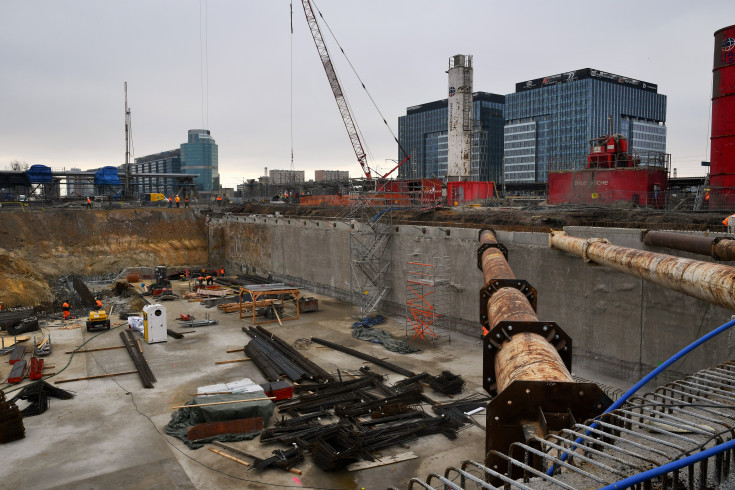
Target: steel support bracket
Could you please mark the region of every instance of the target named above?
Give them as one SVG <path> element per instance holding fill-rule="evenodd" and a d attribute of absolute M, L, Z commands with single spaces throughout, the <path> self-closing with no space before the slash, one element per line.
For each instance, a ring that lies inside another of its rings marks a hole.
<path fill-rule="evenodd" d="M 487 328 L 489 326 L 488 307 L 487 303 L 494 293 L 501 289 L 510 287 L 519 290 L 525 295 L 535 313 L 537 306 L 537 293 L 534 287 L 528 281 L 520 279 L 492 279 L 481 288 L 480 293 L 480 323 Z"/>
<path fill-rule="evenodd" d="M 478 261 L 478 267 L 482 272 L 482 257 L 485 251 L 491 248 L 495 248 L 499 250 L 503 253 L 506 263 L 508 260 L 508 251 L 506 247 L 501 243 L 494 244 L 483 244 L 479 246 L 477 251 Z"/>
<path fill-rule="evenodd" d="M 575 421 L 591 419 L 599 415 L 613 403 L 596 383 L 530 381 L 515 381 L 491 400 L 486 409 L 486 451 L 485 466 L 495 469 L 501 473 L 509 466 L 507 460 L 500 457 L 497 453 L 508 455 L 511 444 L 522 443 L 534 446 L 534 439 L 538 437 L 543 438 L 543 434 L 573 427 Z M 514 467 L 509 477 L 513 479 L 522 477 L 522 469 Z M 528 464 L 542 471 L 539 460 L 535 457 Z M 500 486 L 503 482 L 490 479 L 489 484 Z"/>
<path fill-rule="evenodd" d="M 495 368 L 495 358 L 503 343 L 518 333 L 533 333 L 542 337 L 553 346 L 559 354 L 567 369 L 571 373 L 572 357 L 572 339 L 554 322 L 528 322 L 502 321 L 483 338 L 483 388 L 491 395 L 497 392 Z"/>

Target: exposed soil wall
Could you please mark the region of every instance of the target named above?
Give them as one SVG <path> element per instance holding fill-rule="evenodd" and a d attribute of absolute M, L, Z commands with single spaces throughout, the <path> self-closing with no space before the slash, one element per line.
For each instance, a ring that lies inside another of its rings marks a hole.
<path fill-rule="evenodd" d="M 34 211 L 4 210 L 0 213 L 0 301 L 7 306 L 39 303 L 53 300 L 50 284 L 55 278 L 72 274 L 92 276 L 118 272 L 127 267 L 165 265 L 207 264 L 207 230 L 204 217 L 189 209 L 134 209 L 100 210 L 48 208 Z"/>

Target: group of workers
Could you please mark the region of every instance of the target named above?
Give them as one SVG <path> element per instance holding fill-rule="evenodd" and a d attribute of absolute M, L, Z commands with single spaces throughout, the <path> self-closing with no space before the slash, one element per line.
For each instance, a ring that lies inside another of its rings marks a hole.
<path fill-rule="evenodd" d="M 171 208 L 175 202 L 177 208 L 181 207 L 180 206 L 181 199 L 178 194 L 174 197 L 164 197 L 164 202 L 167 203 L 169 208 Z M 185 196 L 184 201 L 185 207 L 189 207 L 189 200 L 188 196 Z"/>
<path fill-rule="evenodd" d="M 76 318 L 71 314 L 70 309 L 70 305 L 69 300 L 65 300 L 62 304 L 62 316 L 64 320 L 67 320 Z M 94 302 L 96 310 L 103 309 L 103 305 L 99 298 L 95 298 Z"/>
<path fill-rule="evenodd" d="M 197 283 L 198 281 L 199 288 L 203 288 L 205 281 L 207 286 L 214 285 L 214 277 L 210 274 L 206 274 L 206 269 L 202 269 L 202 273 L 196 278 Z M 219 269 L 215 269 L 214 272 L 215 276 L 225 276 L 225 270 L 224 265 Z"/>

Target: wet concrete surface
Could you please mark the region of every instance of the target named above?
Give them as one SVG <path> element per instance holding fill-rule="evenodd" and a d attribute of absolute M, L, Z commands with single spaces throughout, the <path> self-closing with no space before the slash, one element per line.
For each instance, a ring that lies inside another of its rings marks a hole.
<path fill-rule="evenodd" d="M 164 434 L 163 429 L 173 414 L 172 406 L 185 404 L 197 387 L 247 378 L 259 383 L 266 381 L 256 366 L 250 362 L 215 365 L 215 361 L 242 358 L 244 353 L 225 353 L 230 349 L 242 348 L 250 339 L 241 329 L 252 321 L 184 300 L 165 302 L 170 330 L 193 331 L 180 340 L 169 337 L 167 343 L 142 344 L 145 357 L 158 380 L 154 389 L 144 389 L 136 374 L 57 385 L 76 394 L 74 400 L 51 400 L 51 407 L 45 414 L 24 419 L 27 438 L 4 445 L 0 478 L 5 488 L 223 488 L 330 488 L 339 489 L 406 488 L 410 477 L 426 478 L 431 472 L 443 473 L 445 469 L 467 459 L 482 461 L 484 456 L 485 432 L 475 425 L 462 430 L 455 441 L 440 435 L 427 436 L 380 452 L 385 456 L 413 451 L 418 458 L 361 471 L 328 473 L 313 465 L 308 454 L 300 476 L 277 470 L 254 471 L 205 449 L 190 450 L 179 440 Z M 440 332 L 440 339 L 433 342 L 409 339 L 409 343 L 423 350 L 407 356 L 390 352 L 381 346 L 351 338 L 350 325 L 355 321 L 353 307 L 346 303 L 302 290 L 302 295 L 316 296 L 320 301 L 320 311 L 300 315 L 300 319 L 265 325 L 268 329 L 290 343 L 315 335 L 387 360 L 417 373 L 426 371 L 437 376 L 443 369 L 461 375 L 467 383 L 461 397 L 474 393 L 484 394 L 481 386 L 482 358 L 479 326 L 476 338 L 454 332 Z M 53 351 L 46 361 L 58 374 L 48 381 L 134 370 L 125 348 L 71 356 L 66 353 L 88 340 L 85 349 L 121 345 L 119 333 L 127 324 L 100 334 L 85 332 L 83 319 L 76 321 L 82 328 L 63 330 L 60 320 L 45 327 L 53 340 Z M 337 351 L 312 344 L 300 352 L 330 372 L 355 371 L 367 363 Z M 283 445 L 263 445 L 257 439 L 230 444 L 234 447 L 265 457 Z M 203 320 L 207 314 L 220 324 L 195 328 L 179 328 L 177 319 L 182 312 Z M 393 317 L 379 327 L 402 339 L 406 338 L 405 318 Z M 389 385 L 403 378 L 373 365 L 372 370 L 387 374 Z M 426 387 L 426 395 L 438 401 L 450 400 Z M 0 377 L 7 378 L 10 368 L 1 357 Z M 483 412 L 474 417 L 480 424 L 485 425 Z M 173 285 L 181 292 L 185 292 L 186 282 Z M 11 386 L 6 392 L 10 398 L 18 386 Z M 594 373 L 575 373 L 594 380 Z M 120 322 L 113 313 L 113 325 Z"/>

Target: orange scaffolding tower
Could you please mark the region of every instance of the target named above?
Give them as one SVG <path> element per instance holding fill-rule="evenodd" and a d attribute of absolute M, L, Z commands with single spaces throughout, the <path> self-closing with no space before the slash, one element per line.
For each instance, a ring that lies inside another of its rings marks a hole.
<path fill-rule="evenodd" d="M 414 331 L 413 339 L 420 338 L 424 341 L 428 336 L 432 341 L 440 338 L 436 329 L 448 329 L 449 324 L 450 302 L 449 286 L 451 281 L 448 265 L 448 257 L 435 257 L 434 264 L 412 261 L 407 261 L 406 280 L 406 302 L 407 306 L 406 325 L 406 338 L 408 338 L 410 331 Z"/>

